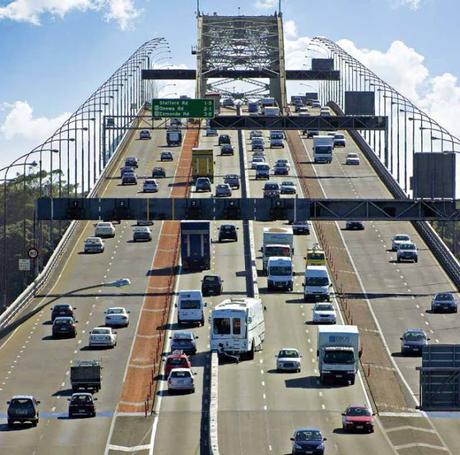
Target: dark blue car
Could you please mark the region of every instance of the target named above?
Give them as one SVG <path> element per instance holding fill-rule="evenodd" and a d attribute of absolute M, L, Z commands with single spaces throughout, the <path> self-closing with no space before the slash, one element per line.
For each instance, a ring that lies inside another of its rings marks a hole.
<path fill-rule="evenodd" d="M 291 438 L 292 444 L 292 454 L 295 455 L 308 454 L 319 455 L 323 455 L 325 450 L 324 443 L 327 439 L 322 436 L 320 429 L 304 428 L 300 428 L 295 431 L 293 437 Z"/>

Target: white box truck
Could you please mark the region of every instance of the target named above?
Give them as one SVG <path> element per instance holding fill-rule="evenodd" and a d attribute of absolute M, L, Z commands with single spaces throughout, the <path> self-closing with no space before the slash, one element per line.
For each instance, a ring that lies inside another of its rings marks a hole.
<path fill-rule="evenodd" d="M 320 380 L 322 384 L 340 382 L 344 382 L 354 384 L 356 375 L 359 367 L 358 363 L 361 354 L 360 347 L 360 340 L 358 327 L 351 325 L 336 325 L 334 326 L 322 326 L 318 327 L 317 349 L 318 364 L 320 376 Z"/>
<path fill-rule="evenodd" d="M 262 303 L 260 299 L 250 298 L 232 298 L 225 300 L 216 306 L 212 311 L 209 318 L 211 329 L 211 333 L 210 340 L 211 350 L 216 350 L 220 353 L 224 353 L 242 355 L 249 359 L 253 359 L 256 349 L 261 349 L 265 334 L 264 311 Z"/>
<path fill-rule="evenodd" d="M 262 247 L 263 261 L 263 270 L 265 271 L 267 267 L 268 258 L 272 256 L 287 256 L 291 257 L 294 252 L 294 239 L 292 227 L 281 227 L 271 228 L 265 227 L 263 230 L 263 243 Z M 289 250 L 285 247 L 288 246 Z"/>
<path fill-rule="evenodd" d="M 293 263 L 291 257 L 281 257 L 273 256 L 269 257 L 267 265 L 267 284 L 268 290 L 278 289 L 292 291 L 293 289 Z"/>
<path fill-rule="evenodd" d="M 314 163 L 328 163 L 332 162 L 333 144 L 334 138 L 331 136 L 325 136 L 319 135 L 313 137 L 313 145 Z"/>
<path fill-rule="evenodd" d="M 204 308 L 205 304 L 203 298 L 201 290 L 183 290 L 178 293 L 176 307 L 177 305 L 177 321 L 179 325 L 191 323 L 196 323 L 204 325 Z"/>

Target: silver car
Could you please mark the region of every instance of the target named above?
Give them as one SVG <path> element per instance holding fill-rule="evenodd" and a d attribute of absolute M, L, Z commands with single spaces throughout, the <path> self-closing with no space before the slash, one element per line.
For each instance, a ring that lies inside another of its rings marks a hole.
<path fill-rule="evenodd" d="M 297 349 L 293 348 L 282 348 L 276 356 L 277 360 L 276 365 L 278 371 L 288 371 L 301 372 L 301 359 L 302 357 Z"/>
<path fill-rule="evenodd" d="M 171 370 L 168 379 L 168 392 L 183 391 L 188 391 L 192 393 L 195 391 L 194 374 L 190 368 L 176 368 Z"/>
<path fill-rule="evenodd" d="M 88 237 L 84 242 L 84 253 L 102 253 L 104 250 L 104 244 L 103 240 L 99 237 Z"/>
<path fill-rule="evenodd" d="M 215 196 L 218 197 L 231 197 L 232 193 L 232 190 L 229 184 L 218 184 L 216 187 L 216 191 Z"/>

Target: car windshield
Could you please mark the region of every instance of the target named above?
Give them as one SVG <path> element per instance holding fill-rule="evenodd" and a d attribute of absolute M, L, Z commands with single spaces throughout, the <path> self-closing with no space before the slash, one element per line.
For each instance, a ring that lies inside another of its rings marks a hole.
<path fill-rule="evenodd" d="M 72 323 L 74 321 L 70 318 L 56 318 L 54 322 L 55 325 L 67 325 Z"/>
<path fill-rule="evenodd" d="M 324 253 L 308 253 L 307 258 L 307 260 L 324 260 L 325 258 Z"/>
<path fill-rule="evenodd" d="M 454 300 L 454 296 L 452 294 L 446 293 L 444 294 L 437 294 L 435 298 L 435 300 L 440 301 L 452 301 Z"/>
<path fill-rule="evenodd" d="M 106 311 L 108 312 L 106 313 L 111 314 L 123 314 L 124 312 L 125 311 L 121 308 L 112 308 Z"/>
<path fill-rule="evenodd" d="M 178 378 L 190 378 L 191 375 L 189 371 L 182 371 L 172 370 L 171 375 L 171 377 Z"/>
<path fill-rule="evenodd" d="M 290 266 L 270 266 L 269 269 L 269 274 L 275 276 L 290 276 L 292 273 L 292 267 Z"/>
<path fill-rule="evenodd" d="M 279 352 L 278 357 L 283 358 L 297 358 L 299 357 L 299 353 L 296 350 L 292 349 L 284 349 Z"/>
<path fill-rule="evenodd" d="M 264 190 L 278 190 L 279 188 L 278 184 L 267 184 L 264 186 Z"/>
<path fill-rule="evenodd" d="M 54 308 L 55 311 L 70 311 L 70 310 L 69 306 L 65 305 L 56 305 Z"/>
<path fill-rule="evenodd" d="M 402 243 L 399 248 L 402 250 L 414 250 L 416 249 L 415 244 L 406 243 Z"/>
<path fill-rule="evenodd" d="M 290 247 L 286 246 L 268 246 L 266 247 L 265 248 L 265 252 L 266 256 L 270 257 L 271 256 L 279 256 L 286 257 L 290 256 Z"/>
<path fill-rule="evenodd" d="M 217 283 L 219 282 L 219 278 L 216 276 L 205 276 L 203 280 L 203 282 L 208 283 Z"/>
<path fill-rule="evenodd" d="M 426 335 L 422 333 L 418 332 L 409 332 L 404 335 L 404 339 L 407 341 L 422 341 L 426 339 Z"/>
<path fill-rule="evenodd" d="M 176 332 L 174 335 L 174 340 L 191 340 L 192 338 L 192 334 L 187 332 Z"/>
<path fill-rule="evenodd" d="M 200 309 L 201 305 L 201 301 L 197 299 L 192 300 L 192 299 L 188 300 L 181 300 L 180 303 L 180 308 L 183 309 Z"/>
<path fill-rule="evenodd" d="M 394 237 L 394 240 L 397 241 L 406 241 L 410 240 L 409 236 L 405 235 L 398 235 Z"/>
<path fill-rule="evenodd" d="M 222 335 L 227 335 L 231 333 L 231 329 L 230 318 L 214 318 L 213 321 L 213 330 L 215 334 Z"/>
<path fill-rule="evenodd" d="M 221 225 L 221 230 L 227 232 L 233 232 L 235 229 L 235 227 L 231 225 L 223 225 L 222 227 Z"/>
<path fill-rule="evenodd" d="M 346 415 L 349 416 L 371 416 L 371 412 L 369 409 L 361 407 L 351 407 L 347 409 Z"/>
<path fill-rule="evenodd" d="M 324 357 L 324 362 L 327 363 L 349 364 L 353 364 L 355 360 L 354 357 L 354 353 L 351 351 L 326 351 Z"/>
<path fill-rule="evenodd" d="M 358 156 L 358 155 L 353 153 L 349 153 L 351 154 L 348 154 L 348 158 L 354 159 L 359 157 Z"/>
<path fill-rule="evenodd" d="M 103 334 L 105 335 L 110 334 L 110 329 L 102 328 L 95 328 L 97 329 L 93 329 L 92 334 Z"/>
<path fill-rule="evenodd" d="M 294 182 L 286 181 L 287 182 L 282 182 L 282 186 L 291 186 L 289 187 L 295 186 Z"/>
<path fill-rule="evenodd" d="M 325 153 L 329 154 L 331 150 L 332 149 L 328 146 L 316 146 L 315 149 L 315 153 L 322 154 L 320 153 Z"/>
<path fill-rule="evenodd" d="M 97 227 L 107 228 L 111 227 L 111 224 L 109 223 L 98 223 Z"/>
<path fill-rule="evenodd" d="M 272 133 L 271 135 L 271 139 L 277 140 L 282 139 L 283 139 L 283 134 L 281 133 Z"/>
<path fill-rule="evenodd" d="M 317 311 L 334 311 L 333 305 L 331 304 L 319 304 L 315 306 L 314 310 Z"/>
<path fill-rule="evenodd" d="M 29 399 L 18 399 L 20 398 L 11 400 L 10 406 L 10 410 L 18 411 L 19 410 L 34 413 L 34 407 L 33 402 Z"/>
<path fill-rule="evenodd" d="M 307 277 L 306 280 L 306 285 L 309 286 L 327 286 L 329 285 L 329 281 L 328 277 L 323 277 Z"/>
<path fill-rule="evenodd" d="M 170 365 L 178 366 L 179 365 L 185 365 L 186 363 L 186 362 L 185 358 L 181 357 L 171 357 L 173 358 L 168 358 L 167 363 Z"/>
<path fill-rule="evenodd" d="M 83 404 L 88 404 L 92 402 L 92 400 L 90 396 L 88 395 L 79 395 L 77 396 L 72 396 L 71 401 L 72 399 L 72 403 Z"/>
<path fill-rule="evenodd" d="M 320 441 L 322 440 L 322 436 L 320 432 L 321 431 L 313 430 L 303 430 L 296 432 L 295 439 L 297 441 Z"/>

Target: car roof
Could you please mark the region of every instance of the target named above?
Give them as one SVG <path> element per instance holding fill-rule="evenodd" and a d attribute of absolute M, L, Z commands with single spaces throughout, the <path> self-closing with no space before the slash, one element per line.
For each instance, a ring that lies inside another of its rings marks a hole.
<path fill-rule="evenodd" d="M 71 397 L 73 398 L 75 396 L 88 396 L 92 398 L 94 396 L 91 393 L 87 392 L 75 392 L 77 393 L 73 393 Z"/>
<path fill-rule="evenodd" d="M 192 373 L 192 372 L 191 368 L 175 368 L 171 371 L 171 375 L 174 371 L 175 373 L 182 372 L 187 372 Z"/>
<path fill-rule="evenodd" d="M 54 304 L 54 308 L 59 307 L 72 307 L 71 304 L 67 303 L 59 303 L 55 305 Z"/>
<path fill-rule="evenodd" d="M 126 310 L 125 307 L 110 307 L 106 310 L 109 311 L 107 310 L 112 310 L 119 309 Z"/>
<path fill-rule="evenodd" d="M 69 316 L 59 316 L 54 319 L 54 322 L 61 320 L 69 320 L 74 321 L 73 317 Z"/>
<path fill-rule="evenodd" d="M 11 397 L 11 400 L 16 399 L 26 399 L 35 400 L 35 397 L 31 395 L 15 395 Z"/>
<path fill-rule="evenodd" d="M 405 330 L 404 333 L 421 333 L 425 334 L 425 331 L 423 329 L 419 328 L 409 328 Z"/>
<path fill-rule="evenodd" d="M 317 431 L 321 433 L 321 430 L 318 428 L 300 427 L 302 428 L 298 428 L 294 431 L 296 432 L 303 431 Z"/>
<path fill-rule="evenodd" d="M 187 331 L 178 331 L 173 334 L 173 338 L 190 338 L 194 337 L 194 336 L 193 332 Z"/>

